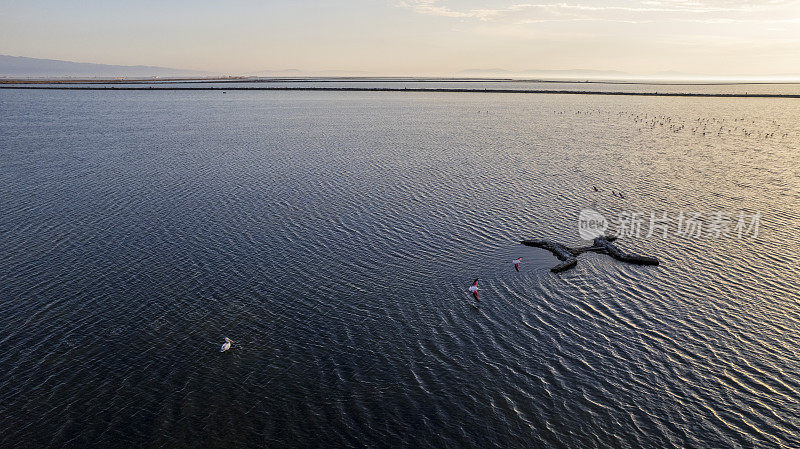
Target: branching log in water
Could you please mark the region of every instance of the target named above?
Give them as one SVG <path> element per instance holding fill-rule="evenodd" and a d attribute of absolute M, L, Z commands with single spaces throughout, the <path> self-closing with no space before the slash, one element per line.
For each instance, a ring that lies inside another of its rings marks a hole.
<path fill-rule="evenodd" d="M 554 242 L 547 240 L 527 240 L 520 242 L 524 245 L 536 247 L 545 249 L 553 253 L 562 263 L 551 268 L 551 272 L 559 272 L 564 271 L 573 267 L 577 264 L 577 255 L 587 252 L 594 252 L 608 255 L 617 260 L 624 262 L 643 265 L 658 265 L 660 261 L 656 258 L 625 253 L 618 248 L 613 243 L 617 238 L 613 236 L 602 236 L 594 239 L 592 246 L 573 248 Z"/>

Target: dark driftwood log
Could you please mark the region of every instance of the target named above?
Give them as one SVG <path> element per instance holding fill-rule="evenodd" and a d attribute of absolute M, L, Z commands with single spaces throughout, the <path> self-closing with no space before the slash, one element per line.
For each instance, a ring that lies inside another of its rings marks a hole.
<path fill-rule="evenodd" d="M 576 255 L 573 250 L 564 245 L 546 240 L 528 240 L 520 242 L 525 245 L 542 248 L 552 252 L 562 263 L 557 265 L 550 270 L 554 272 L 559 272 L 574 267 L 577 263 Z"/>
<path fill-rule="evenodd" d="M 524 245 L 546 249 L 555 255 L 562 263 L 551 268 L 551 272 L 559 272 L 564 271 L 573 267 L 577 264 L 577 256 L 582 253 L 587 252 L 594 252 L 608 255 L 617 260 L 624 262 L 643 265 L 659 265 L 659 260 L 652 257 L 642 256 L 625 253 L 611 243 L 617 239 L 613 236 L 595 237 L 592 246 L 573 248 L 554 242 L 547 240 L 527 240 L 520 242 Z"/>

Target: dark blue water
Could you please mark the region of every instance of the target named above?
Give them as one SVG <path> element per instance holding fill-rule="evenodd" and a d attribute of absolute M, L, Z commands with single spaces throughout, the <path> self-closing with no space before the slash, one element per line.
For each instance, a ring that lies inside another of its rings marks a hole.
<path fill-rule="evenodd" d="M 783 99 L 704 99 L 425 93 L 0 91 L 0 429 L 1 447 L 567 447 L 800 447 L 800 315 L 798 262 L 800 186 L 800 101 Z M 758 238 L 691 239 L 673 235 L 621 239 L 622 249 L 661 258 L 659 267 L 631 266 L 594 253 L 582 256 L 576 269 L 558 275 L 548 269 L 558 261 L 545 251 L 518 245 L 519 239 L 544 237 L 578 246 L 577 215 L 586 206 L 611 216 L 621 211 L 762 212 Z M 476 310 L 465 290 L 474 277 L 481 277 L 481 304 Z M 702 135 L 692 129 L 713 119 L 725 130 Z M 230 352 L 218 352 L 225 335 L 235 341 Z M 525 264 L 515 273 L 511 260 L 522 255 Z M 626 192 L 625 200 L 607 194 L 608 188 Z"/>

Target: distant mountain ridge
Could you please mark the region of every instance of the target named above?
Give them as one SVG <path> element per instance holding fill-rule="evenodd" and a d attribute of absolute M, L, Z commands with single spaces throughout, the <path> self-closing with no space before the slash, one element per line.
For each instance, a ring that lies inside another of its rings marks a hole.
<path fill-rule="evenodd" d="M 25 78 L 52 78 L 75 77 L 101 78 L 118 77 L 137 77 L 137 78 L 206 76 L 213 75 L 209 72 L 188 70 L 154 66 L 141 66 L 113 65 L 77 62 L 58 60 L 33 58 L 4 55 L 0 55 L 0 77 Z"/>
<path fill-rule="evenodd" d="M 135 65 L 114 65 L 78 62 L 50 59 L 44 59 L 5 55 L 0 55 L 0 78 L 116 78 L 120 77 L 139 78 L 172 77 L 195 77 L 216 76 L 221 74 L 208 71 L 179 69 L 167 67 Z M 308 71 L 296 69 L 283 69 L 281 70 L 267 70 L 241 73 L 248 76 L 265 77 L 297 77 L 320 76 L 367 76 L 370 72 L 342 70 L 330 70 Z"/>

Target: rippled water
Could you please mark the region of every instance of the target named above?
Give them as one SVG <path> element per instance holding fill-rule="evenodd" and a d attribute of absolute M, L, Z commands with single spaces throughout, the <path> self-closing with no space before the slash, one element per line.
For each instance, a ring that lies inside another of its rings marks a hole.
<path fill-rule="evenodd" d="M 0 447 L 241 447 L 245 446 L 518 447 L 800 447 L 800 317 L 798 259 L 800 204 L 800 101 L 788 99 L 725 99 L 433 93 L 16 91 L 0 91 L 0 344 Z M 691 239 L 673 235 L 620 239 L 620 248 L 661 258 L 659 267 L 628 266 L 601 255 L 583 254 L 575 270 L 552 275 L 555 258 L 543 250 L 518 245 L 519 239 L 544 237 L 578 246 L 577 215 L 586 206 L 612 217 L 622 211 L 762 212 L 758 238 Z M 481 277 L 481 306 L 475 310 L 465 289 L 474 277 Z M 229 353 L 218 352 L 225 335 L 235 341 Z M 509 261 L 522 255 L 525 260 L 518 274 Z M 626 192 L 625 200 L 608 195 L 610 189 Z"/>

